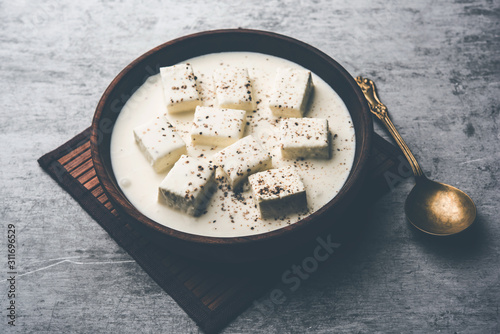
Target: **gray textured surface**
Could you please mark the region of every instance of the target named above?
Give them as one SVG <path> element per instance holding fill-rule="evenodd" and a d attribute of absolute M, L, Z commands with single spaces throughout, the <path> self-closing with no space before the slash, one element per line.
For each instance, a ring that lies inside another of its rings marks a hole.
<path fill-rule="evenodd" d="M 35 160 L 88 126 L 99 97 L 115 75 L 129 62 L 152 47 L 179 36 L 208 29 L 244 27 L 268 30 L 292 36 L 314 45 L 339 61 L 353 75 L 364 74 L 375 80 L 397 126 L 430 177 L 463 188 L 477 201 L 479 216 L 472 238 L 442 242 L 411 230 L 404 219 L 403 202 L 413 183 L 410 178 L 378 202 L 357 243 L 340 259 L 325 264 L 294 292 L 287 295 L 286 302 L 267 312 L 264 318 L 252 307 L 227 327 L 224 333 L 313 332 L 500 332 L 500 256 L 499 195 L 500 29 L 500 2 L 491 0 L 429 1 L 267 1 L 196 1 L 183 3 L 151 1 L 131 2 L 90 0 L 82 2 L 43 1 L 0 1 L 0 94 L 1 200 L 2 234 L 0 238 L 0 310 L 0 331 L 6 327 L 6 223 L 17 226 L 19 277 L 17 283 L 17 332 L 152 332 L 199 332 L 194 323 L 83 210 L 40 169 Z"/>

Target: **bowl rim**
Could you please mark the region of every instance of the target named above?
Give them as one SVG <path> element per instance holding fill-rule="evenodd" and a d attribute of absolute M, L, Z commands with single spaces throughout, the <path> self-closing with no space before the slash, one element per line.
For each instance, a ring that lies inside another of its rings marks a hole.
<path fill-rule="evenodd" d="M 365 98 L 352 76 L 335 60 L 320 50 L 306 43 L 291 37 L 268 31 L 237 28 L 239 29 L 221 29 L 204 31 L 183 36 L 158 45 L 135 59 L 128 65 L 114 78 L 106 89 L 99 101 L 92 120 L 90 142 L 92 159 L 97 176 L 105 192 L 114 204 L 118 203 L 120 211 L 124 210 L 127 215 L 157 232 L 185 241 L 196 243 L 225 245 L 230 244 L 244 244 L 277 238 L 294 233 L 312 223 L 333 207 L 348 195 L 348 189 L 358 181 L 362 176 L 369 157 L 373 132 L 373 122 Z M 252 235 L 229 237 L 222 237 L 199 235 L 180 231 L 161 224 L 149 218 L 133 206 L 112 181 L 100 156 L 102 152 L 99 148 L 99 127 L 102 114 L 108 98 L 121 80 L 140 63 L 150 56 L 177 43 L 192 39 L 202 38 L 209 35 L 241 34 L 271 37 L 294 45 L 304 49 L 323 59 L 346 79 L 360 104 L 362 116 L 367 125 L 365 133 L 361 136 L 362 142 L 356 141 L 356 145 L 361 145 L 359 158 L 354 160 L 347 180 L 337 194 L 328 202 L 319 209 L 299 221 L 272 231 Z"/>

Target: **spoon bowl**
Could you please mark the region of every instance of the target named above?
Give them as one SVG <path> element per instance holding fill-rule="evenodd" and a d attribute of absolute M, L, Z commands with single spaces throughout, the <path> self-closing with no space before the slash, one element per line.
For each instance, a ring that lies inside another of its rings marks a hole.
<path fill-rule="evenodd" d="M 372 80 L 360 76 L 355 79 L 367 99 L 371 111 L 384 125 L 388 130 L 402 151 L 409 163 L 416 180 L 416 184 L 408 196 L 405 203 L 405 212 L 408 219 L 416 228 L 428 234 L 440 236 L 447 236 L 456 234 L 465 230 L 475 221 L 476 215 L 476 206 L 470 197 L 462 191 L 452 186 L 430 180 L 424 175 L 416 159 L 388 116 L 387 108 L 380 100 L 377 94 L 375 85 Z"/>
<path fill-rule="evenodd" d="M 411 224 L 421 231 L 438 236 L 446 236 L 456 234 L 468 228 L 474 222 L 476 215 L 476 208 L 474 203 L 470 197 L 462 191 L 452 186 L 430 180 L 425 177 L 417 178 L 417 183 L 408 196 L 405 203 L 405 212 L 407 217 Z"/>

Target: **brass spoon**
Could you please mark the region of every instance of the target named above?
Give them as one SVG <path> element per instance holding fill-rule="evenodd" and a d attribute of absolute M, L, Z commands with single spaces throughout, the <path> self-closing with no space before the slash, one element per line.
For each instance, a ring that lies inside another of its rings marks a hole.
<path fill-rule="evenodd" d="M 474 203 L 470 197 L 462 191 L 452 186 L 430 180 L 424 175 L 418 163 L 408 147 L 388 116 L 387 109 L 385 105 L 381 103 L 377 94 L 375 85 L 372 80 L 358 76 L 356 81 L 362 90 L 368 102 L 371 112 L 381 120 L 403 152 L 410 165 L 416 180 L 416 184 L 408 196 L 405 203 L 405 212 L 408 219 L 416 228 L 426 233 L 439 236 L 446 236 L 458 233 L 466 229 L 474 222 L 476 215 L 476 208 Z"/>

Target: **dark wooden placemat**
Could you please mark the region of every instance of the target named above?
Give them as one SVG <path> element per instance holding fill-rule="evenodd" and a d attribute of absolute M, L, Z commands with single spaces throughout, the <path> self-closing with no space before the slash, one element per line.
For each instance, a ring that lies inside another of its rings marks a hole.
<path fill-rule="evenodd" d="M 112 238 L 134 258 L 137 262 L 186 312 L 205 333 L 213 333 L 222 329 L 281 278 L 281 273 L 295 261 L 304 259 L 305 254 L 310 254 L 313 244 L 306 244 L 284 257 L 257 263 L 238 265 L 204 263 L 192 260 L 170 252 L 152 242 L 133 226 L 124 215 L 119 214 L 107 197 L 96 175 L 91 158 L 89 137 L 90 127 L 55 150 L 44 155 L 38 161 L 41 167 L 87 211 L 109 234 Z M 366 223 L 369 205 L 391 188 L 397 180 L 398 171 L 401 167 L 401 152 L 394 146 L 375 134 L 366 180 L 352 208 L 348 209 L 338 221 L 345 221 L 349 224 L 336 224 L 322 235 L 325 239 L 327 234 L 338 244 L 343 245 L 334 255 L 341 256 L 343 247 L 351 243 L 361 224 Z"/>

